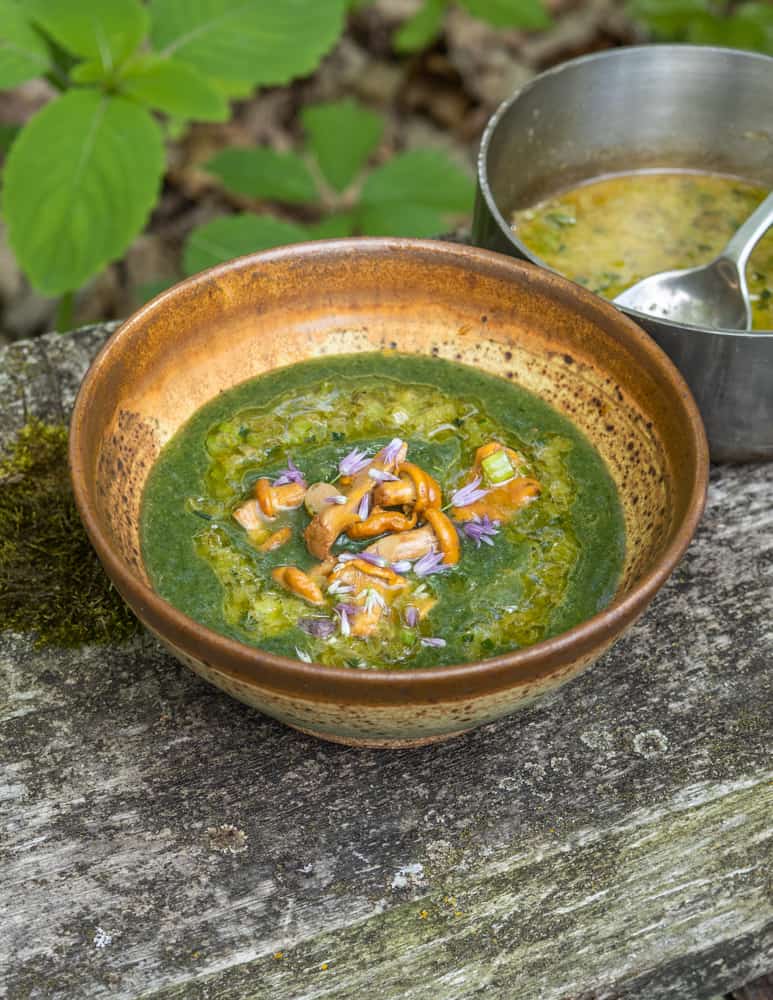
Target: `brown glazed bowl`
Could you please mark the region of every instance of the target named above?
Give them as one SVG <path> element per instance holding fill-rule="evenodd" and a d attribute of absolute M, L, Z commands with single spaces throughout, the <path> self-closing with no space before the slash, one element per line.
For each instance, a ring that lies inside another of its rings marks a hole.
<path fill-rule="evenodd" d="M 76 500 L 88 533 L 111 579 L 138 617 L 182 663 L 229 694 L 294 727 L 328 740 L 379 747 L 414 745 L 447 738 L 513 711 L 570 679 L 594 661 L 640 616 L 688 546 L 702 513 L 707 482 L 707 444 L 697 409 L 681 376 L 659 347 L 616 308 L 559 276 L 493 252 L 437 242 L 390 239 L 351 239 L 289 246 L 238 259 L 195 276 L 164 293 L 129 318 L 104 346 L 83 382 L 71 420 L 70 457 Z M 531 647 L 482 662 L 399 672 L 360 671 L 309 664 L 261 651 L 210 631 L 164 601 L 151 590 L 141 556 L 138 526 L 143 486 L 160 449 L 196 410 L 220 392 L 264 372 L 315 356 L 375 350 L 410 352 L 459 361 L 516 382 L 544 398 L 585 433 L 604 458 L 620 493 L 627 529 L 625 565 L 615 599 L 605 610 L 565 633 Z"/>

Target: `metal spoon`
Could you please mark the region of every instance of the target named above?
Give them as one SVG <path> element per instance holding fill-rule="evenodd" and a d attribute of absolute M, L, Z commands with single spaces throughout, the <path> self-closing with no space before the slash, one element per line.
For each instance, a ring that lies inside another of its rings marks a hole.
<path fill-rule="evenodd" d="M 706 266 L 660 272 L 638 282 L 613 299 L 615 304 L 676 322 L 717 329 L 743 330 L 751 328 L 751 312 L 745 274 L 747 260 L 755 245 L 773 223 L 773 192 L 771 192 L 733 236 L 718 256 Z"/>

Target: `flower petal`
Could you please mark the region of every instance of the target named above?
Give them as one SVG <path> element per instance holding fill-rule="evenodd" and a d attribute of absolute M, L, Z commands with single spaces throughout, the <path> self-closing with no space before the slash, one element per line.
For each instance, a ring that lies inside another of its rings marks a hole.
<path fill-rule="evenodd" d="M 367 466 L 371 460 L 365 451 L 357 448 L 355 448 L 339 461 L 339 475 L 352 476 L 363 470 Z"/>
<path fill-rule="evenodd" d="M 481 477 L 478 475 L 469 483 L 455 492 L 451 498 L 450 505 L 454 507 L 464 507 L 476 502 L 486 496 L 489 491 L 485 489 L 480 489 Z"/>

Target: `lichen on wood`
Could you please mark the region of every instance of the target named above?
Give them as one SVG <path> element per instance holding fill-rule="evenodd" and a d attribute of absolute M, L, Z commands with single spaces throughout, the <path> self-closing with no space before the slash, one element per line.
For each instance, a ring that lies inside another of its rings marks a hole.
<path fill-rule="evenodd" d="M 0 460 L 0 628 L 34 633 L 37 645 L 52 644 L 71 647 L 90 642 L 117 642 L 136 634 L 139 625 L 106 576 L 80 522 L 69 482 L 66 427 L 32 420 L 21 429 L 6 458 Z"/>

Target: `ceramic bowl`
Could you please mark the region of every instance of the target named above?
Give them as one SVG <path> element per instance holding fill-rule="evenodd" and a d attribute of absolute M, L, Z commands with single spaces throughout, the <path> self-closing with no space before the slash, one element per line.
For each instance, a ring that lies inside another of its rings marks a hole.
<path fill-rule="evenodd" d="M 195 276 L 162 294 L 127 320 L 104 346 L 83 382 L 72 417 L 70 455 L 75 495 L 86 529 L 111 579 L 138 617 L 182 663 L 224 691 L 289 725 L 325 739 L 370 746 L 406 746 L 443 739 L 509 713 L 572 678 L 600 656 L 642 613 L 688 546 L 702 512 L 707 480 L 707 447 L 700 417 L 684 381 L 664 353 L 633 323 L 613 307 L 561 277 L 490 251 L 438 242 L 386 239 L 352 239 L 289 246 L 239 259 Z M 314 357 L 375 350 L 417 353 L 458 361 L 516 382 L 539 395 L 576 423 L 601 453 L 618 487 L 627 529 L 626 559 L 616 598 L 605 610 L 563 634 L 526 649 L 481 662 L 401 672 L 360 671 L 303 663 L 256 649 L 210 631 L 164 601 L 151 589 L 142 559 L 138 527 L 143 486 L 160 449 L 197 409 L 222 391 L 269 370 Z"/>
<path fill-rule="evenodd" d="M 472 240 L 481 246 L 518 256 L 547 267 L 519 238 L 508 223 L 514 209 L 526 207 L 587 180 L 614 173 L 665 168 L 718 172 L 737 176 L 773 189 L 773 58 L 749 51 L 679 44 L 618 48 L 577 58 L 536 77 L 501 106 L 490 121 L 482 139 L 478 163 L 478 191 Z M 649 332 L 682 371 L 701 410 L 714 461 L 773 460 L 773 331 L 720 330 L 683 324 L 625 308 L 626 313 Z"/>

